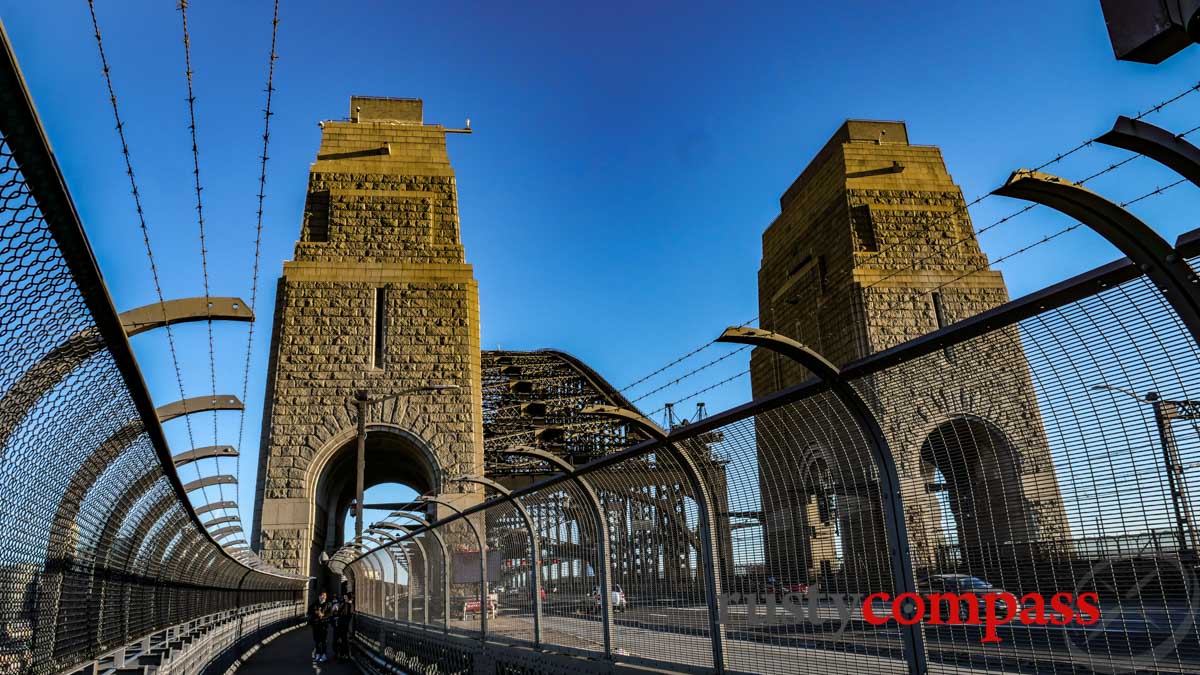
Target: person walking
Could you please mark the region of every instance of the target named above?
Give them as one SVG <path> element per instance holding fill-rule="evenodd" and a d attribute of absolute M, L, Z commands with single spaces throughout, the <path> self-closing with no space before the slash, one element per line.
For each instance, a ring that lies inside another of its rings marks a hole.
<path fill-rule="evenodd" d="M 334 647 L 335 657 L 349 659 L 351 655 L 348 638 L 354 616 L 353 593 L 348 591 L 341 599 L 334 614 Z"/>
<path fill-rule="evenodd" d="M 331 607 L 325 591 L 321 591 L 316 601 L 309 607 L 308 616 L 308 622 L 312 629 L 314 642 L 313 662 L 319 662 L 327 661 L 326 646 L 329 623 L 331 616 Z"/>

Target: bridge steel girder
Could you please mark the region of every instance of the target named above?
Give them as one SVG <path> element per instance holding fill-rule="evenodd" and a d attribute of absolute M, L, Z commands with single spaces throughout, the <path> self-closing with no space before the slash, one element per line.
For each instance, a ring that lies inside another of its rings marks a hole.
<path fill-rule="evenodd" d="M 888 538 L 891 570 L 897 594 L 917 592 L 904 513 L 900 481 L 894 456 L 875 415 L 867 403 L 836 366 L 810 347 L 771 331 L 746 327 L 729 327 L 717 338 L 717 342 L 745 344 L 763 348 L 780 354 L 795 361 L 808 370 L 826 385 L 855 419 L 869 444 L 879 473 L 881 502 L 884 510 L 884 524 Z M 927 657 L 921 625 L 900 625 L 904 653 L 910 673 L 922 675 L 928 672 Z M 901 611 L 908 617 L 915 615 L 915 607 L 902 607 Z"/>
<path fill-rule="evenodd" d="M 207 321 L 222 321 L 249 322 L 254 320 L 254 312 L 238 297 L 191 297 L 169 300 L 159 303 L 154 303 L 122 312 L 119 316 L 127 337 L 131 337 L 148 331 L 180 323 Z"/>
<path fill-rule="evenodd" d="M 1183 138 L 1160 127 L 1124 116 L 1119 116 L 1110 131 L 1095 139 L 1099 143 L 1128 150 L 1140 154 L 1168 167 L 1200 188 L 1200 149 Z"/>
<path fill-rule="evenodd" d="M 1029 170 L 1018 170 L 1012 174 L 1006 184 L 992 193 L 1042 204 L 1076 219 L 1103 237 L 1123 253 L 1147 275 L 1173 309 L 1196 343 L 1200 345 L 1200 290 L 1195 288 L 1196 274 L 1178 252 L 1151 228 L 1127 210 L 1092 191 L 1053 175 Z"/>
<path fill-rule="evenodd" d="M 501 451 L 502 455 L 524 456 L 538 459 L 549 464 L 567 476 L 584 495 L 596 522 L 597 552 L 598 556 L 597 569 L 599 579 L 602 631 L 603 659 L 612 660 L 612 628 L 611 557 L 609 533 L 605 511 L 598 494 L 589 481 L 577 474 L 574 467 L 563 458 L 547 451 L 529 446 L 514 446 Z"/>
<path fill-rule="evenodd" d="M 160 422 L 166 422 L 182 416 L 200 412 L 219 411 L 244 411 L 244 404 L 233 394 L 218 394 L 193 397 L 173 402 L 157 408 L 157 412 Z"/>
<path fill-rule="evenodd" d="M 685 475 L 696 501 L 701 548 L 702 563 L 705 568 L 705 591 L 710 601 L 706 602 L 712 650 L 713 669 L 718 673 L 725 672 L 725 637 L 720 615 L 721 588 L 718 557 L 715 552 L 716 541 L 713 535 L 716 520 L 710 490 L 699 469 L 690 455 L 669 441 L 667 433 L 659 426 L 632 409 L 601 405 L 586 407 L 581 412 L 586 415 L 597 415 L 621 420 L 638 428 L 660 442 Z"/>
<path fill-rule="evenodd" d="M 174 464 L 177 468 L 190 463 L 204 459 L 210 458 L 231 457 L 236 457 L 240 454 L 233 446 L 227 445 L 214 445 L 201 447 L 173 456 Z"/>
<path fill-rule="evenodd" d="M 38 363 L 26 370 L 0 399 L 0 409 L 13 412 L 0 421 L 0 448 L 4 447 L 12 433 L 28 411 L 54 387 L 85 361 L 105 349 L 105 344 L 99 330 L 93 327 L 75 333 L 40 359 Z M 199 308 L 206 304 L 205 298 L 188 298 L 144 306 L 121 313 L 120 319 L 127 337 L 175 323 L 208 319 L 239 321 L 252 321 L 254 314 L 239 298 L 210 298 L 214 306 L 201 316 Z M 162 322 L 165 310 L 167 322 Z"/>
<path fill-rule="evenodd" d="M 438 504 L 452 511 L 457 516 L 465 521 L 474 534 L 480 550 L 480 638 L 481 642 L 486 643 L 488 627 L 488 601 L 490 596 L 488 588 L 486 539 L 475 522 L 465 515 L 461 509 L 449 502 L 435 496 L 419 495 L 418 500 L 424 502 Z M 447 560 L 447 570 L 449 564 Z"/>
<path fill-rule="evenodd" d="M 437 542 L 442 554 L 443 564 L 443 633 L 448 632 L 450 586 L 450 563 L 449 550 L 445 541 L 437 530 L 424 518 L 402 511 L 397 511 L 389 514 L 386 518 L 402 517 L 417 523 L 425 529 Z M 421 548 L 423 556 L 428 560 L 427 551 L 417 538 L 417 534 L 385 519 L 385 520 L 372 525 L 385 528 L 401 530 L 409 532 L 404 539 L 416 542 Z M 425 571 L 428 575 L 428 566 Z"/>
<path fill-rule="evenodd" d="M 540 544 L 536 526 L 531 516 L 519 497 L 513 497 L 510 490 L 497 482 L 482 476 L 471 476 L 452 477 L 451 481 L 475 483 L 494 490 L 502 496 L 502 501 L 506 500 L 512 503 L 519 513 L 527 529 L 530 543 L 532 579 L 531 589 L 534 614 L 533 619 L 534 638 L 533 643 L 534 649 L 539 649 L 541 644 L 541 622 L 543 610 L 541 597 L 542 581 Z"/>

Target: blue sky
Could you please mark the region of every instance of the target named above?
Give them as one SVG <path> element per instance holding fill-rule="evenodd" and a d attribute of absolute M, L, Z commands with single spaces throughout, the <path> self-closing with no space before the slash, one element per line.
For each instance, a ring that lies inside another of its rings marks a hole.
<path fill-rule="evenodd" d="M 518 6 L 376 2 L 341 3 L 282 1 L 256 332 L 242 441 L 240 501 L 250 522 L 274 284 L 299 232 L 307 172 L 320 139 L 316 120 L 344 117 L 352 94 L 422 97 L 427 121 L 457 126 L 468 116 L 476 133 L 448 141 L 458 180 L 464 244 L 480 284 L 484 346 L 563 348 L 585 359 L 619 388 L 711 339 L 724 327 L 754 317 L 761 232 L 778 211 L 778 197 L 845 118 L 906 119 L 913 142 L 938 145 L 968 200 L 995 187 L 1016 167 L 1036 165 L 1108 128 L 1117 114 L 1134 114 L 1193 85 L 1200 70 L 1200 47 L 1155 67 L 1114 60 L 1097 1 L 977 3 L 794 2 L 790 3 L 659 3 L 649 8 L 628 4 L 537 3 Z M 156 300 L 119 152 L 85 1 L 4 2 L 3 19 L 117 305 L 123 310 Z M 189 14 L 212 294 L 249 297 L 271 2 L 193 2 Z M 180 17 L 172 0 L 96 3 L 166 297 L 203 295 L 187 115 Z M 1087 232 L 1074 233 L 1001 264 L 1014 297 L 1117 256 Z M 1070 224 L 1043 209 L 989 231 L 981 243 L 994 260 Z M 134 337 L 134 345 L 156 402 L 176 400 L 180 393 L 163 333 Z M 175 330 L 187 395 L 209 392 L 207 331 L 198 324 Z M 246 326 L 216 326 L 216 380 L 222 392 L 241 394 Z M 1137 204 L 1136 210 L 1170 238 L 1194 226 L 1194 194 L 1170 194 Z M 1175 179 L 1147 162 L 1136 162 L 1094 183 L 1120 202 Z M 638 403 L 647 412 L 746 369 L 741 353 Z M 1077 180 L 1127 155 L 1092 147 L 1050 169 Z M 1147 119 L 1179 132 L 1200 124 L 1200 93 Z M 715 412 L 749 398 L 746 377 L 701 396 Z M 728 351 L 712 347 L 630 393 L 635 397 Z M 995 197 L 972 209 L 976 228 L 992 222 L 1022 204 Z M 227 412 L 218 416 L 218 443 L 238 443 L 239 417 Z M 192 420 L 196 445 L 212 443 L 212 417 Z M 167 425 L 177 452 L 189 442 L 181 421 Z"/>

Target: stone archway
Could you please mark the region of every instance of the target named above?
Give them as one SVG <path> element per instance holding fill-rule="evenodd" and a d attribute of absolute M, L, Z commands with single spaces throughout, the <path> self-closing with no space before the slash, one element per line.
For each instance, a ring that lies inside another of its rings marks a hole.
<path fill-rule="evenodd" d="M 951 512 L 930 514 L 936 524 L 947 523 L 957 531 L 942 533 L 941 542 L 954 541 L 958 556 L 936 556 L 942 559 L 953 559 L 968 573 L 985 578 L 997 578 L 1006 560 L 1011 562 L 1021 546 L 1037 539 L 1036 518 L 1025 496 L 1021 476 L 1021 454 L 1008 436 L 995 425 L 981 417 L 961 415 L 942 421 L 925 436 L 919 451 L 922 475 L 929 491 L 944 492 L 944 497 L 929 503 L 947 505 Z M 931 506 L 938 511 L 943 507 Z"/>
<path fill-rule="evenodd" d="M 310 574 L 317 577 L 319 587 L 332 587 L 332 580 L 324 578 L 325 571 L 319 563 L 321 554 L 332 552 L 349 538 L 344 530 L 344 523 L 355 495 L 357 443 L 356 431 L 336 434 L 314 459 L 308 472 L 307 481 L 310 496 L 309 561 Z M 419 494 L 442 491 L 444 479 L 443 470 L 431 445 L 418 435 L 397 425 L 377 423 L 367 425 L 364 485 L 366 489 L 386 483 L 399 483 L 409 487 Z"/>

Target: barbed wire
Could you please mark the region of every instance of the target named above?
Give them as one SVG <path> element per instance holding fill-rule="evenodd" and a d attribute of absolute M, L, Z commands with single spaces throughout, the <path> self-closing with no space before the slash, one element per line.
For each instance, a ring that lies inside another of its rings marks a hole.
<path fill-rule="evenodd" d="M 272 22 L 272 30 L 266 88 L 266 101 L 264 111 L 263 145 L 260 157 L 260 170 L 257 213 L 256 218 L 256 231 L 250 300 L 252 315 L 248 331 L 243 374 L 242 401 L 246 405 L 254 335 L 257 318 L 257 298 L 263 225 L 263 219 L 269 143 L 271 110 L 274 90 L 273 79 L 275 64 L 278 57 L 276 52 L 277 32 L 279 21 L 279 0 L 275 0 Z M 238 444 L 235 472 L 241 482 L 240 463 L 246 414 L 244 406 L 239 421 Z M 264 452 L 265 448 L 260 448 L 258 452 Z"/>
<path fill-rule="evenodd" d="M 188 0 L 179 0 L 177 8 L 181 16 L 185 63 L 185 72 L 189 121 L 188 126 L 190 134 L 193 165 L 194 186 L 198 224 L 204 295 L 206 307 L 211 308 L 210 282 L 208 273 L 206 235 L 203 207 L 196 119 L 195 114 L 195 98 L 193 86 L 193 73 L 190 55 L 190 37 L 187 14 Z M 215 354 L 213 321 L 210 313 L 206 322 L 208 343 L 211 393 L 214 399 L 217 395 L 215 375 Z M 214 447 L 219 443 L 218 421 L 220 416 L 213 411 L 212 418 Z M 225 499 L 223 484 L 217 484 L 218 498 L 222 503 Z M 198 463 L 193 463 L 198 477 L 202 474 Z M 215 457 L 217 472 L 220 473 L 220 457 Z M 206 502 L 208 496 L 205 491 Z"/>
<path fill-rule="evenodd" d="M 689 352 L 619 390 L 619 392 L 623 393 L 641 384 L 685 360 L 711 347 L 714 343 L 710 341 L 694 349 Z M 758 320 L 758 315 L 739 324 L 738 327 L 744 327 Z"/>
<path fill-rule="evenodd" d="M 949 281 L 944 282 L 928 292 L 935 292 L 967 277 L 977 272 L 989 269 L 992 265 L 996 265 L 1044 244 L 1083 226 L 1083 222 L 1076 222 L 1039 240 L 1002 256 L 986 265 L 976 267 Z M 1183 178 L 1167 185 L 1158 187 L 1151 191 L 1119 204 L 1123 208 L 1163 193 L 1183 183 L 1188 182 L 1188 178 Z"/>
<path fill-rule="evenodd" d="M 709 391 L 729 383 L 750 373 L 750 369 L 746 369 L 730 377 L 696 391 L 680 399 L 674 401 L 670 404 L 674 406 L 687 401 Z M 666 404 L 651 412 L 646 414 L 647 417 L 652 417 L 666 410 Z"/>
<path fill-rule="evenodd" d="M 157 267 L 154 257 L 148 229 L 127 141 L 124 131 L 125 125 L 120 115 L 118 101 L 112 81 L 111 70 L 104 47 L 93 0 L 88 0 L 88 5 L 104 77 L 119 139 L 123 158 L 131 187 L 136 212 L 157 297 L 162 311 L 168 343 L 181 401 L 186 399 L 178 355 L 171 326 L 166 320 L 165 302 Z M 190 415 L 183 414 L 190 446 L 195 447 Z"/>
<path fill-rule="evenodd" d="M 683 381 L 701 372 L 714 365 L 750 348 L 750 346 L 746 345 L 723 355 L 706 363 L 655 389 L 645 393 L 638 397 L 631 400 L 631 403 L 635 403 L 661 391 L 679 384 Z"/>

